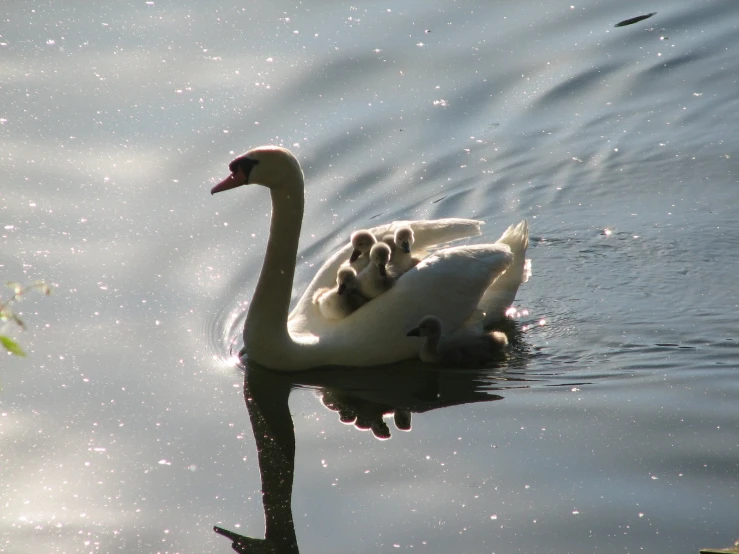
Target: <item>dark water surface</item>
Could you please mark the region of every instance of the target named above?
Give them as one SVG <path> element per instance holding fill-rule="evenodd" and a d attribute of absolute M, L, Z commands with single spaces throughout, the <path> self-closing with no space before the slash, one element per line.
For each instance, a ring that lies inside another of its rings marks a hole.
<path fill-rule="evenodd" d="M 0 552 L 230 552 L 230 542 L 212 531 L 214 524 L 249 537 L 265 537 L 264 484 L 271 532 L 292 552 L 603 552 L 696 553 L 701 546 L 726 547 L 739 537 L 739 287 L 737 283 L 739 240 L 739 4 L 732 1 L 632 2 L 404 2 L 400 4 L 156 2 L 11 2 L 0 9 L 0 137 L 0 275 L 3 280 L 44 280 L 56 287 L 52 297 L 31 296 L 18 306 L 29 330 L 6 329 L 28 350 L 28 358 L 0 357 Z M 529 219 L 534 277 L 518 292 L 520 341 L 503 366 L 486 373 L 444 371 L 407 364 L 386 370 L 329 372 L 287 377 L 241 367 L 231 358 L 263 258 L 270 210 L 266 190 L 248 189 L 210 197 L 212 181 L 224 177 L 233 155 L 265 143 L 279 143 L 296 151 L 307 174 L 306 209 L 294 292 L 300 294 L 324 259 L 357 228 L 397 219 L 473 216 L 486 221 L 484 237 L 493 241 L 510 223 Z M 615 23 L 653 12 L 651 18 L 617 29 Z"/>

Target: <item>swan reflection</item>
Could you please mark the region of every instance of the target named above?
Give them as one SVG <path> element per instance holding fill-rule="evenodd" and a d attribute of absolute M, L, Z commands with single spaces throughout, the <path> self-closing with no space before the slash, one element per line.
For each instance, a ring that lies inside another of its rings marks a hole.
<path fill-rule="evenodd" d="M 371 430 L 375 437 L 384 441 L 392 435 L 386 420 L 392 418 L 396 431 L 411 432 L 413 417 L 436 409 L 476 402 L 488 402 L 502 399 L 500 392 L 513 388 L 527 388 L 527 379 L 512 376 L 501 368 L 466 370 L 438 369 L 416 361 L 383 367 L 358 369 L 329 368 L 291 374 L 267 370 L 253 363 L 247 365 L 244 377 L 244 397 L 257 448 L 265 521 L 265 538 L 248 537 L 217 526 L 213 530 L 231 540 L 233 551 L 245 553 L 295 553 L 299 552 L 291 505 L 295 464 L 295 430 L 288 404 L 289 395 L 293 389 L 309 389 L 317 391 L 323 405 L 336 413 L 337 422 L 354 425 L 358 430 Z M 511 367 L 509 359 L 505 367 Z"/>

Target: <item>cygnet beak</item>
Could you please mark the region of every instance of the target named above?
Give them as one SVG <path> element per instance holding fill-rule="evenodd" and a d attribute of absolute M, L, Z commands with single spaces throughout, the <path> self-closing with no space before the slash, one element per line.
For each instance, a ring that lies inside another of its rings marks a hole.
<path fill-rule="evenodd" d="M 211 194 L 213 194 L 234 188 L 246 184 L 246 177 L 242 169 L 239 167 L 236 171 L 223 180 L 211 189 Z"/>
<path fill-rule="evenodd" d="M 382 277 L 386 277 L 387 275 L 385 264 L 381 264 L 379 265 L 378 266 L 379 272 Z"/>
<path fill-rule="evenodd" d="M 343 294 L 343 293 L 346 289 L 346 284 L 343 283 L 338 286 L 337 293 L 339 295 Z"/>
<path fill-rule="evenodd" d="M 416 337 L 420 337 L 420 329 L 421 328 L 417 327 L 408 332 L 407 335 L 409 337 L 413 336 Z"/>
<path fill-rule="evenodd" d="M 349 262 L 352 263 L 358 259 L 361 254 L 360 250 L 354 249 L 349 259 Z"/>
<path fill-rule="evenodd" d="M 408 242 L 409 241 L 403 241 L 401 244 L 403 252 L 407 254 L 411 253 L 410 252 L 410 246 Z"/>

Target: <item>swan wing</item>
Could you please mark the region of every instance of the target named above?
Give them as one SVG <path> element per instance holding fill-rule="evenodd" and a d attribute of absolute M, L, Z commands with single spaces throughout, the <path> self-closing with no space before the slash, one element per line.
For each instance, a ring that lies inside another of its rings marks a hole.
<path fill-rule="evenodd" d="M 301 350 L 301 360 L 309 367 L 313 365 L 381 365 L 417 356 L 420 346 L 420 339 L 406 337 L 407 331 L 416 326 L 422 317 L 431 314 L 437 316 L 450 333 L 463 326 L 475 311 L 482 296 L 491 283 L 507 269 L 514 257 L 506 243 L 498 243 L 444 248 L 430 255 L 401 277 L 394 287 L 342 320 L 332 321 L 317 317 L 312 319 L 310 328 L 304 327 L 300 319 L 288 320 L 288 326 L 292 339 L 304 346 Z"/>
<path fill-rule="evenodd" d="M 393 233 L 397 229 L 404 226 L 410 226 L 413 230 L 415 237 L 414 250 L 423 251 L 455 240 L 481 235 L 480 226 L 482 222 L 476 220 L 456 218 L 434 220 L 398 221 L 369 229 L 375 236 L 382 236 Z M 349 259 L 352 248 L 349 242 L 348 243 L 332 255 L 318 271 L 289 316 L 291 328 L 312 332 L 316 325 L 320 326 L 322 318 L 312 301 L 314 293 L 319 288 L 333 286 L 339 266 Z"/>

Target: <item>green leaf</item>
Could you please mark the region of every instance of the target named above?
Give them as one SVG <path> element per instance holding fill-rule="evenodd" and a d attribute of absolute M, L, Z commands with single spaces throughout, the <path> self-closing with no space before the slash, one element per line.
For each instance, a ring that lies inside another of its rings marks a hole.
<path fill-rule="evenodd" d="M 18 343 L 9 337 L 0 334 L 0 344 L 9 352 L 13 354 L 21 357 L 25 357 L 26 355 L 25 353 L 18 344 Z"/>

